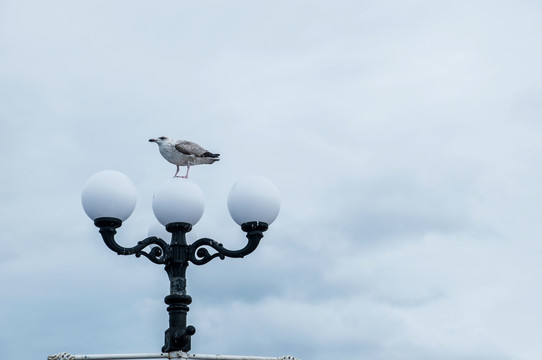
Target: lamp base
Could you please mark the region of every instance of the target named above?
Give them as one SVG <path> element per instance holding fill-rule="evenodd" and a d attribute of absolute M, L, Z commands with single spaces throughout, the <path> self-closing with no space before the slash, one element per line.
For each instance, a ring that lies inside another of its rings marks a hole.
<path fill-rule="evenodd" d="M 191 348 L 191 336 L 195 334 L 196 330 L 193 326 L 186 326 L 186 319 L 189 309 L 188 305 L 192 302 L 191 296 L 187 295 L 172 294 L 165 297 L 165 303 L 169 305 L 167 309 L 169 316 L 169 321 L 170 327 L 165 332 L 165 344 L 162 348 L 162 352 L 166 353 L 176 351 L 181 351 L 188 352 Z"/>

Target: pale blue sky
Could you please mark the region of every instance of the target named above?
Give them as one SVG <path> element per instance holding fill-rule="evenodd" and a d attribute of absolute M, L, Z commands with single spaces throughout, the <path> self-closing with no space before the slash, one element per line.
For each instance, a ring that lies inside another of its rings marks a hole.
<path fill-rule="evenodd" d="M 236 180 L 253 173 L 270 178 L 281 190 L 282 210 L 257 251 L 244 259 L 230 259 L 188 269 L 188 291 L 193 299 L 188 321 L 197 328 L 191 352 L 275 356 L 290 354 L 305 360 L 454 359 L 541 359 L 542 320 L 541 166 L 542 62 L 542 5 L 531 1 L 197 1 L 66 1 L 0 0 L 0 199 L 1 250 L 0 255 L 0 359 L 32 360 L 63 351 L 73 354 L 159 352 L 168 318 L 163 299 L 169 288 L 165 271 L 143 258 L 119 257 L 107 249 L 79 203 L 83 183 L 98 170 L 117 169 L 130 177 L 139 191 L 137 209 L 119 231 L 119 241 L 128 246 L 144 238 L 154 220 L 151 208 L 152 193 L 174 173 L 175 167 L 163 160 L 149 138 L 160 136 L 192 140 L 221 155 L 220 163 L 192 168 L 189 177 L 201 187 L 206 197 L 206 210 L 192 237 L 211 237 L 232 248 L 243 246 L 243 235 L 227 213 L 226 197 Z"/>

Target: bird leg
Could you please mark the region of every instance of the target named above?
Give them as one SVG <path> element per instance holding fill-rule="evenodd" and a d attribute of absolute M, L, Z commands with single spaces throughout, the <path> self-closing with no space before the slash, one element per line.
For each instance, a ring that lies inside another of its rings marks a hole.
<path fill-rule="evenodd" d="M 174 176 L 174 178 L 186 178 L 187 180 L 189 171 L 190 168 L 190 165 L 188 163 L 187 167 L 187 171 L 185 175 L 183 176 L 177 176 L 177 175 L 179 171 L 179 167 L 177 164 L 177 171 Z"/>
<path fill-rule="evenodd" d="M 183 175 L 182 178 L 184 178 L 188 179 L 189 170 L 190 168 L 190 164 L 187 164 L 187 171 L 184 177 Z"/>

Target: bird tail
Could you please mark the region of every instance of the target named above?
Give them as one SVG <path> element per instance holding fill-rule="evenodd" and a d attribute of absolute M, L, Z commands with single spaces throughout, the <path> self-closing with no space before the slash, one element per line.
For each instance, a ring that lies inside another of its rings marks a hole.
<path fill-rule="evenodd" d="M 219 154 L 214 154 L 210 152 L 206 152 L 201 156 L 205 157 L 216 158 L 218 159 L 214 161 L 218 161 L 219 159 L 217 158 L 221 155 Z"/>
<path fill-rule="evenodd" d="M 194 160 L 193 165 L 200 164 L 212 164 L 215 162 L 220 160 L 219 158 L 205 157 L 199 157 Z"/>

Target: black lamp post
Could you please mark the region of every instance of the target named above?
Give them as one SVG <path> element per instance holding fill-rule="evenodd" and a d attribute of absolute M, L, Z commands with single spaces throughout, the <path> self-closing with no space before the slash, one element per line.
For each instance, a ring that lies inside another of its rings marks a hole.
<path fill-rule="evenodd" d="M 119 245 L 115 240 L 116 231 L 129 216 L 135 207 L 135 186 L 124 174 L 114 171 L 104 171 L 96 174 L 87 181 L 82 192 L 82 201 L 85 211 L 99 229 L 106 246 L 119 255 L 127 255 L 144 256 L 154 263 L 164 265 L 170 281 L 170 294 L 164 298 L 169 316 L 169 327 L 165 333 L 165 343 L 161 352 L 183 351 L 188 352 L 191 348 L 191 337 L 196 331 L 192 325 L 187 326 L 187 313 L 192 299 L 186 292 L 186 269 L 190 262 L 196 265 L 203 265 L 215 258 L 223 259 L 226 257 L 241 258 L 253 252 L 259 244 L 269 224 L 273 222 L 278 214 L 280 203 L 276 187 L 267 179 L 257 176 L 250 177 L 235 184 L 228 197 L 228 208 L 233 219 L 240 225 L 248 240 L 246 246 L 238 250 L 229 250 L 215 240 L 203 238 L 187 244 L 186 235 L 200 218 L 203 212 L 203 196 L 198 186 L 186 179 L 173 179 L 156 192 L 153 199 L 153 209 L 156 217 L 171 235 L 170 243 L 154 235 L 138 242 L 136 246 L 128 248 Z M 208 249 L 214 250 L 211 254 Z"/>

